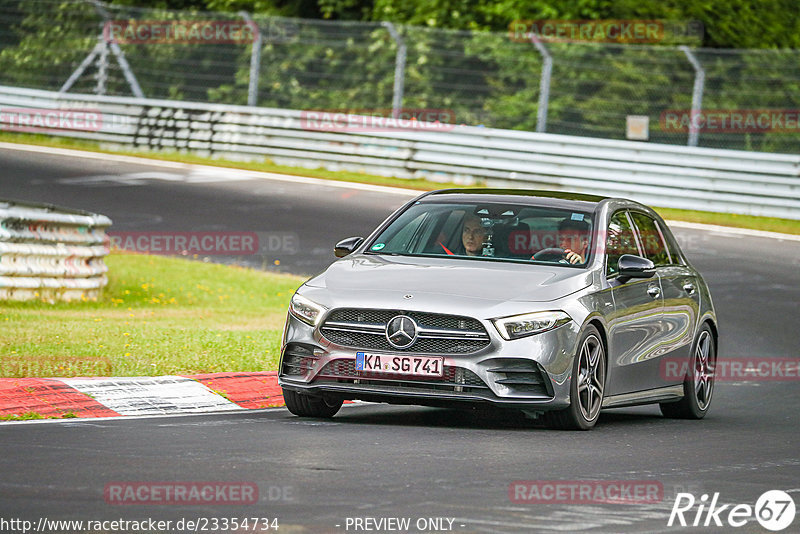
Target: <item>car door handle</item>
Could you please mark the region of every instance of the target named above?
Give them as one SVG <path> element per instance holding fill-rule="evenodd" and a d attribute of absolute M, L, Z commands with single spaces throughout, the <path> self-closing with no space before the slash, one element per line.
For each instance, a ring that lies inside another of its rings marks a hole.
<path fill-rule="evenodd" d="M 652 286 L 647 289 L 647 293 L 654 299 L 659 297 L 661 293 L 661 291 L 659 287 L 655 286 Z"/>
<path fill-rule="evenodd" d="M 690 295 L 694 294 L 695 290 L 695 286 L 692 283 L 688 282 L 683 285 L 683 289 Z"/>

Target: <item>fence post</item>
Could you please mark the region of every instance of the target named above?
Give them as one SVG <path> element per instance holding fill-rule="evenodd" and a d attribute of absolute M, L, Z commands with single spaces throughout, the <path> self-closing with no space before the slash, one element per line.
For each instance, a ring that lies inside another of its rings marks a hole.
<path fill-rule="evenodd" d="M 537 113 L 537 118 L 536 131 L 542 133 L 546 132 L 546 126 L 548 114 L 550 84 L 552 71 L 552 56 L 533 30 L 531 32 L 531 41 L 540 53 L 543 59 L 543 65 L 540 80 L 540 89 Z"/>
<path fill-rule="evenodd" d="M 106 37 L 105 27 L 102 36 L 102 40 L 110 47 L 111 51 L 115 56 L 124 76 L 130 87 L 134 95 L 139 98 L 145 98 L 137 80 L 126 59 L 124 54 L 116 42 Z M 91 2 L 106 24 L 111 22 L 111 16 L 99 0 L 91 0 Z"/>
<path fill-rule="evenodd" d="M 261 29 L 253 20 L 247 11 L 241 10 L 239 14 L 255 31 L 254 39 L 252 44 L 251 55 L 247 104 L 250 106 L 257 106 L 261 58 L 261 52 L 263 44 L 263 39 Z"/>
<path fill-rule="evenodd" d="M 679 47 L 686 56 L 694 69 L 695 73 L 695 77 L 693 87 L 689 132 L 687 146 L 698 146 L 699 130 L 696 123 L 696 118 L 702 110 L 702 101 L 704 89 L 705 71 L 693 52 L 685 44 Z"/>
<path fill-rule="evenodd" d="M 93 62 L 100 53 L 100 49 L 105 45 L 101 39 L 84 59 L 75 71 L 74 70 L 58 91 L 60 95 L 67 92 L 83 73 L 88 66 Z"/>
<path fill-rule="evenodd" d="M 62 86 L 58 93 L 63 93 L 67 92 L 88 67 L 96 57 L 100 56 L 101 60 L 101 64 L 98 68 L 103 70 L 102 76 L 105 76 L 105 68 L 103 63 L 107 63 L 107 51 L 106 46 L 114 54 L 126 80 L 134 95 L 139 98 L 145 98 L 143 92 L 122 51 L 117 43 L 108 37 L 106 30 L 106 26 L 111 20 L 110 15 L 103 5 L 99 0 L 88 0 L 94 7 L 96 11 L 104 21 L 103 29 L 98 38 L 98 43 L 90 53 Z M 98 89 L 105 91 L 105 87 L 101 87 L 98 80 Z"/>
<path fill-rule="evenodd" d="M 99 95 L 105 95 L 106 91 L 107 72 L 108 64 L 108 47 L 105 41 L 101 41 L 102 45 L 99 53 L 96 78 L 97 82 L 96 86 L 95 93 Z"/>
<path fill-rule="evenodd" d="M 400 36 L 395 27 L 391 22 L 385 21 L 380 24 L 387 29 L 397 45 L 397 51 L 395 59 L 395 66 L 393 92 L 392 111 L 392 116 L 398 119 L 402 106 L 404 87 L 404 75 L 407 53 L 406 45 L 402 37 Z"/>

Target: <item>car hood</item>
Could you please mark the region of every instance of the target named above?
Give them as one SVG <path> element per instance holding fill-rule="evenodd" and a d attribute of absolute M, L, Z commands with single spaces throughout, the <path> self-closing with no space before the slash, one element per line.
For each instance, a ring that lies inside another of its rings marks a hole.
<path fill-rule="evenodd" d="M 325 288 L 333 293 L 380 292 L 385 295 L 394 292 L 439 295 L 496 301 L 542 302 L 555 300 L 585 288 L 591 284 L 592 276 L 590 270 L 565 267 L 462 259 L 393 257 L 378 255 L 358 255 L 337 260 L 326 271 L 306 282 L 308 287 Z"/>

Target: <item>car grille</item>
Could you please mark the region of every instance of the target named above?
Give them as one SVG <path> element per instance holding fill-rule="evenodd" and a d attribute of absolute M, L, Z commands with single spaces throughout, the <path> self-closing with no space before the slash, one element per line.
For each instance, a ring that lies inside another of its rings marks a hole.
<path fill-rule="evenodd" d="M 476 374 L 467 369 L 451 366 L 443 366 L 443 378 L 407 376 L 361 371 L 356 371 L 354 360 L 350 359 L 338 359 L 327 363 L 315 378 L 315 382 L 333 379 L 340 383 L 356 383 L 364 385 L 379 385 L 421 390 L 443 390 L 461 392 L 471 392 L 480 391 L 485 393 L 489 388 Z"/>
<path fill-rule="evenodd" d="M 338 309 L 330 313 L 321 327 L 322 334 L 335 344 L 354 348 L 393 351 L 406 351 L 424 354 L 467 354 L 476 352 L 490 345 L 489 337 L 480 321 L 468 317 L 416 312 L 407 312 L 392 310 Z M 389 321 L 397 315 L 406 315 L 414 320 L 418 327 L 418 338 L 411 346 L 401 349 L 391 346 L 386 338 L 386 327 Z"/>

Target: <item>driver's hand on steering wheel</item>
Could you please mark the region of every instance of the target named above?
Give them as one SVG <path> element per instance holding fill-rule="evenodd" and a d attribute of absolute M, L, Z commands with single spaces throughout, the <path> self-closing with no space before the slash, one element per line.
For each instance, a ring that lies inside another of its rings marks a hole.
<path fill-rule="evenodd" d="M 583 263 L 584 260 L 580 254 L 569 249 L 564 249 L 565 257 L 569 262 L 571 264 Z"/>

